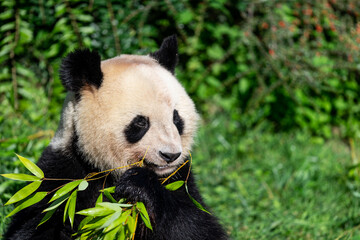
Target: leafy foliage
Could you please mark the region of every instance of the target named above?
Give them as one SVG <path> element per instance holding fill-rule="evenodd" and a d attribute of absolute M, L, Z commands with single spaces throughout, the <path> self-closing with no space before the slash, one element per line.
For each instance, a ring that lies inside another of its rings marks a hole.
<path fill-rule="evenodd" d="M 2 100 L 11 106 L 4 111 L 3 121 L 10 116 L 21 112 L 22 117 L 31 123 L 38 123 L 45 114 L 48 119 L 57 119 L 61 101 L 64 97 L 58 77 L 59 58 L 78 47 L 88 47 L 98 50 L 105 59 L 121 53 L 149 53 L 166 36 L 177 32 L 180 43 L 180 68 L 177 75 L 198 103 L 205 116 L 210 118 L 216 112 L 226 112 L 234 120 L 232 128 L 244 131 L 264 120 L 270 121 L 277 130 L 287 130 L 295 128 L 307 129 L 313 134 L 328 138 L 335 134 L 345 138 L 359 135 L 358 74 L 359 49 L 360 37 L 358 27 L 360 3 L 354 0 L 344 1 L 249 1 L 238 3 L 218 0 L 195 3 L 186 1 L 133 1 L 113 2 L 109 0 L 84 2 L 80 1 L 24 1 L 6 0 L 1 3 L 1 32 L 5 37 L 0 44 L 1 86 Z"/>
<path fill-rule="evenodd" d="M 116 201 L 112 195 L 115 191 L 115 186 L 102 190 L 96 202 L 96 206 L 92 208 L 82 210 L 76 213 L 86 216 L 79 225 L 78 232 L 73 235 L 80 239 L 118 239 L 122 240 L 129 239 L 134 239 L 139 214 L 147 228 L 153 230 L 147 210 L 142 202 L 128 203 L 125 198 Z M 143 166 L 144 155 L 142 160 L 136 163 L 96 173 L 90 173 L 83 179 L 73 180 L 57 188 L 58 190 L 54 193 L 49 201 L 50 206 L 42 211 L 46 213 L 38 225 L 39 226 L 43 224 L 50 219 L 57 209 L 66 201 L 63 216 L 63 223 L 68 219 L 72 228 L 74 221 L 77 195 L 78 191 L 84 191 L 89 185 L 88 181 L 101 178 L 106 178 L 111 172 L 121 168 L 125 168 L 134 165 Z M 36 176 L 24 174 L 0 174 L 4 177 L 17 180 L 28 181 L 34 181 L 14 194 L 5 205 L 15 203 L 25 199 L 11 212 L 5 217 L 10 217 L 16 213 L 39 202 L 54 191 L 46 192 L 36 192 L 42 181 L 51 180 L 56 180 L 60 181 L 64 179 L 54 179 L 46 178 L 42 170 L 29 160 L 17 154 L 17 156 L 24 166 Z M 188 191 L 187 185 L 190 169 L 188 175 L 185 181 L 178 181 L 165 185 L 165 188 L 171 191 L 175 191 L 184 185 L 187 193 L 192 202 L 200 209 L 210 214 L 205 208 L 192 197 Z M 162 185 L 181 168 L 189 162 L 188 160 L 162 182 Z M 110 202 L 103 202 L 103 194 L 105 195 Z"/>
<path fill-rule="evenodd" d="M 272 155 L 287 156 L 287 151 L 273 146 L 271 152 L 262 148 L 261 144 L 270 149 L 270 139 L 275 142 L 281 140 L 284 131 L 305 130 L 312 136 L 309 145 L 319 144 L 316 148 L 329 150 L 323 140 L 334 137 L 359 139 L 359 24 L 360 2 L 355 0 L 296 1 L 226 1 L 220 0 L 195 2 L 186 0 L 147 1 L 69 1 L 3 0 L 0 4 L 0 72 L 0 144 L 1 172 L 22 174 L 24 169 L 13 153 L 18 152 L 31 157 L 32 162 L 38 158 L 54 134 L 65 95 L 58 76 L 59 61 L 65 54 L 79 47 L 89 47 L 99 51 L 103 59 L 124 53 L 146 54 L 156 49 L 161 39 L 174 33 L 178 34 L 180 61 L 177 76 L 195 101 L 207 125 L 216 124 L 215 133 L 207 132 L 205 147 L 196 153 L 197 159 L 206 158 L 199 174 L 204 179 L 215 176 L 212 167 L 219 179 L 223 170 L 233 182 L 228 191 L 222 192 L 224 197 L 232 197 L 237 191 L 233 186 L 243 187 L 238 181 L 255 184 L 267 175 L 268 163 L 259 159 Z M 236 238 L 243 231 L 241 238 L 265 238 L 270 235 L 259 236 L 249 224 L 239 225 L 243 219 L 262 217 L 256 213 L 265 210 L 249 206 L 248 202 L 266 201 L 260 188 L 253 198 L 246 194 L 239 197 L 244 213 L 237 206 L 230 217 L 221 215 Z M 349 180 L 339 191 L 350 199 L 357 194 L 359 168 L 357 160 L 352 161 L 343 178 Z M 247 156 L 247 162 L 255 159 L 259 166 L 247 166 L 253 174 L 262 171 L 258 178 L 247 175 L 233 178 L 231 170 L 239 168 L 225 168 L 230 161 L 237 166 Z M 0 202 L 5 204 L 15 192 L 24 187 L 20 181 L 6 181 L 0 177 Z M 356 226 L 356 216 L 342 212 L 344 223 L 339 227 L 346 229 Z M 225 177 L 202 191 L 225 200 L 216 194 L 218 184 L 225 184 L 229 180 Z M 313 229 L 305 228 L 297 232 L 299 237 L 304 239 L 306 234 L 319 237 L 311 232 L 315 229 L 330 229 L 325 226 L 315 225 Z M 229 211 L 223 205 L 210 201 L 210 205 L 220 213 Z M 286 224 L 274 224 L 275 228 L 290 232 L 298 231 Z M 281 132 L 280 137 L 259 137 L 269 131 Z M 0 217 L 0 237 L 4 230 L 8 218 Z M 12 211 L 11 207 L 1 208 L 1 216 L 5 216 Z M 350 186 L 353 195 L 349 196 L 343 190 Z M 325 214 L 323 218 L 312 218 L 316 223 L 330 215 Z M 310 167 L 305 169 L 303 174 L 315 170 Z M 329 198 L 337 194 L 328 189 Z M 324 206 L 333 206 L 324 198 Z M 291 143 L 292 134 L 284 136 Z M 317 212 L 315 207 L 304 212 Z M 305 196 L 294 190 L 293 195 Z M 288 209 L 301 208 L 295 204 Z M 223 121 L 219 116 L 225 116 L 228 121 Z M 259 149 L 254 150 L 254 144 L 259 144 Z M 294 161 L 291 166 L 301 167 Z M 332 159 L 328 154 L 320 157 Z M 259 224 L 268 223 L 262 218 Z M 358 146 L 351 148 L 354 153 Z M 309 197 L 314 197 L 308 189 Z M 323 185 L 320 179 L 316 184 Z M 34 175 L 29 181 L 35 181 Z M 261 155 L 262 150 L 268 155 Z M 289 221 L 295 220 L 290 216 Z"/>
<path fill-rule="evenodd" d="M 76 239 L 116 239 L 134 239 L 138 218 L 139 214 L 146 227 L 152 229 L 150 219 L 146 209 L 143 203 L 139 202 L 133 204 L 125 203 L 127 199 L 120 199 L 118 203 L 111 195 L 114 191 L 115 187 L 103 189 L 97 200 L 96 207 L 79 211 L 77 214 L 88 216 L 82 220 L 79 226 L 78 232 L 74 235 L 79 237 Z M 42 170 L 29 160 L 21 156 L 17 155 L 25 167 L 34 174 L 41 176 L 41 178 L 32 175 L 22 174 L 0 174 L 8 178 L 14 179 L 14 175 L 16 175 L 15 180 L 34 181 L 14 194 L 5 205 L 11 204 L 21 201 L 16 208 L 5 217 L 9 217 L 20 211 L 37 203 L 44 199 L 50 192 L 36 192 L 42 181 L 50 180 L 45 178 Z M 43 224 L 50 219 L 53 214 L 66 201 L 63 218 L 64 223 L 68 218 L 72 228 L 74 222 L 77 193 L 86 189 L 93 177 L 99 174 L 93 174 L 83 179 L 74 180 L 60 187 L 53 195 L 49 202 L 51 205 L 42 211 L 46 213 L 38 225 L 38 226 Z M 103 202 L 103 192 L 111 202 Z M 30 176 L 34 177 L 34 179 L 29 179 Z"/>

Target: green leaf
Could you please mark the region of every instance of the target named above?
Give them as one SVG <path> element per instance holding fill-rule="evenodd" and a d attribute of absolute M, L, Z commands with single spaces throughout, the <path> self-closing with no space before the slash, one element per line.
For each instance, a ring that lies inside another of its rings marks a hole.
<path fill-rule="evenodd" d="M 140 215 L 143 221 L 146 226 L 147 227 L 152 230 L 153 230 L 151 224 L 150 219 L 144 204 L 141 202 L 137 202 L 136 204 L 136 208 L 140 211 Z"/>
<path fill-rule="evenodd" d="M 120 229 L 118 237 L 119 240 L 126 239 L 127 239 L 127 238 L 125 230 L 125 226 L 124 225 L 122 229 Z"/>
<path fill-rule="evenodd" d="M 1 176 L 11 179 L 15 180 L 28 181 L 39 181 L 40 179 L 39 177 L 31 175 L 25 174 L 17 174 L 13 173 L 15 174 L 1 174 Z"/>
<path fill-rule="evenodd" d="M 15 28 L 15 23 L 13 22 L 9 22 L 11 23 L 3 24 L 0 28 L 0 32 L 5 32 L 9 30 L 11 30 Z"/>
<path fill-rule="evenodd" d="M 106 188 L 102 190 L 99 191 L 102 192 L 103 192 L 107 198 L 108 198 L 110 202 L 116 203 L 117 202 L 111 194 L 112 193 L 116 192 L 115 191 L 115 187 L 110 187 Z"/>
<path fill-rule="evenodd" d="M 97 197 L 96 203 L 103 202 L 103 195 L 101 192 L 98 198 Z"/>
<path fill-rule="evenodd" d="M 108 218 L 105 223 L 102 224 L 100 228 L 103 229 L 101 228 L 105 228 L 107 227 L 113 222 L 120 217 L 120 216 L 122 212 L 123 211 L 119 211 L 115 212 L 109 216 L 105 218 Z"/>
<path fill-rule="evenodd" d="M 121 215 L 119 219 L 119 222 L 123 224 L 122 225 L 126 222 L 129 216 L 131 215 L 132 211 L 131 209 L 124 211 Z"/>
<path fill-rule="evenodd" d="M 88 216 L 84 218 L 80 223 L 78 229 L 78 231 L 84 227 L 82 226 L 84 226 L 92 220 L 95 218 L 91 216 Z"/>
<path fill-rule="evenodd" d="M 90 235 L 94 233 L 90 231 L 83 232 L 85 231 L 79 231 L 71 235 L 75 238 L 73 239 L 80 240 L 86 240 L 91 239 L 92 236 Z"/>
<path fill-rule="evenodd" d="M 31 172 L 36 176 L 40 178 L 44 178 L 44 174 L 42 170 L 35 164 L 29 160 L 17 154 L 16 154 L 19 159 L 27 169 Z"/>
<path fill-rule="evenodd" d="M 72 229 L 73 227 L 75 212 L 76 204 L 77 192 L 79 191 L 75 190 L 71 195 L 69 201 L 70 201 L 69 204 L 68 213 L 71 226 Z"/>
<path fill-rule="evenodd" d="M 100 192 L 104 192 L 115 193 L 115 186 L 111 187 L 109 187 L 102 190 L 100 190 Z"/>
<path fill-rule="evenodd" d="M 41 184 L 41 181 L 34 181 L 23 188 L 14 194 L 8 201 L 5 205 L 13 204 L 14 203 L 24 199 L 30 195 L 38 189 Z"/>
<path fill-rule="evenodd" d="M 131 216 L 131 214 L 127 220 L 128 230 L 129 228 L 130 232 L 134 233 L 136 229 L 136 223 L 135 218 L 136 220 L 136 214 L 135 216 Z"/>
<path fill-rule="evenodd" d="M 81 180 L 83 181 L 79 184 L 78 189 L 79 191 L 83 191 L 84 190 L 88 187 L 89 183 L 85 180 Z"/>
<path fill-rule="evenodd" d="M 36 194 L 25 201 L 14 209 L 13 211 L 9 213 L 6 217 L 9 217 L 22 210 L 30 206 L 35 204 L 42 200 L 47 194 L 47 192 L 37 192 Z"/>
<path fill-rule="evenodd" d="M 119 206 L 124 204 L 112 203 L 107 202 L 103 202 L 101 203 L 97 203 L 96 206 L 100 206 L 106 208 L 106 209 L 110 209 L 116 211 L 117 211 L 121 210 L 121 206 Z M 132 206 L 131 204 L 130 206 Z"/>
<path fill-rule="evenodd" d="M 57 209 L 55 209 L 57 208 L 53 209 L 47 212 L 40 222 L 37 226 L 38 227 L 50 219 Z"/>
<path fill-rule="evenodd" d="M 119 203 L 115 204 L 117 205 L 124 208 L 132 207 L 134 205 L 132 204 Z"/>
<path fill-rule="evenodd" d="M 44 57 L 47 59 L 55 56 L 59 53 L 60 49 L 60 45 L 56 44 L 53 44 L 52 46 L 45 51 L 44 52 Z"/>
<path fill-rule="evenodd" d="M 211 215 L 212 214 L 208 211 L 198 202 L 189 194 L 188 195 L 189 197 L 196 206 L 201 210 Z"/>
<path fill-rule="evenodd" d="M 120 228 L 124 228 L 124 226 L 122 225 L 117 225 L 117 227 L 110 231 L 105 234 L 104 239 L 105 240 L 111 240 L 115 239 L 115 237 L 117 233 L 120 229 Z"/>
<path fill-rule="evenodd" d="M 109 226 L 104 229 L 104 232 L 108 232 L 115 228 L 119 226 L 124 226 L 123 223 L 125 222 L 126 218 L 123 218 L 121 215 L 120 217 L 113 221 Z"/>
<path fill-rule="evenodd" d="M 49 202 L 49 203 L 57 199 L 71 191 L 79 185 L 83 180 L 77 180 L 68 183 L 55 192 L 55 193 Z"/>
<path fill-rule="evenodd" d="M 57 199 L 53 202 L 52 203 L 49 207 L 42 211 L 45 212 L 50 211 L 57 208 L 58 207 L 69 198 L 70 194 L 65 194 L 67 195 L 64 195 Z"/>
<path fill-rule="evenodd" d="M 68 216 L 68 209 L 70 201 L 70 199 L 69 197 L 64 208 L 63 221 L 64 224 Z"/>
<path fill-rule="evenodd" d="M 208 211 L 198 202 L 189 194 L 187 184 L 185 184 L 185 188 L 188 195 L 191 200 L 195 205 L 196 207 L 205 212 L 211 215 L 212 214 Z"/>
<path fill-rule="evenodd" d="M 104 190 L 104 194 L 108 199 L 109 201 L 113 203 L 117 203 L 117 202 L 110 193 L 111 192 L 105 191 Z"/>
<path fill-rule="evenodd" d="M 96 208 L 91 208 L 82 210 L 75 213 L 78 214 L 88 216 L 96 217 L 97 216 L 105 216 L 114 213 L 115 210 L 101 207 L 94 207 Z"/>
<path fill-rule="evenodd" d="M 91 222 L 90 222 L 83 227 L 82 230 L 88 231 L 89 230 L 93 230 L 100 229 L 100 227 L 106 223 L 110 218 L 113 215 L 109 215 L 105 217 L 98 219 L 100 218 L 96 218 Z M 93 221 L 96 220 L 95 222 Z"/>
<path fill-rule="evenodd" d="M 223 48 L 218 44 L 214 44 L 208 48 L 207 49 L 207 54 L 210 59 L 221 59 L 225 54 L 225 52 Z"/>
<path fill-rule="evenodd" d="M 194 18 L 194 14 L 189 10 L 183 10 L 185 11 L 181 11 L 178 15 L 177 18 L 178 22 L 182 24 L 186 24 L 190 23 L 193 19 Z"/>
<path fill-rule="evenodd" d="M 0 15 L 0 20 L 5 20 L 10 18 L 14 16 L 14 12 L 13 14 L 14 10 L 12 9 L 7 9 L 7 11 L 2 12 Z"/>
<path fill-rule="evenodd" d="M 171 191 L 174 191 L 178 189 L 182 186 L 183 186 L 184 182 L 185 181 L 177 181 L 166 185 L 165 188 Z"/>

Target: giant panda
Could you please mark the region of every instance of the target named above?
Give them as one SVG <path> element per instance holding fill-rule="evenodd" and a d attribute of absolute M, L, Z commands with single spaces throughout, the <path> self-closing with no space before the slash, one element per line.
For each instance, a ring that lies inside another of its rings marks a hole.
<path fill-rule="evenodd" d="M 140 223 L 136 231 L 135 239 L 227 239 L 227 236 L 215 217 L 197 208 L 187 195 L 183 186 L 175 191 L 168 191 L 158 179 L 171 175 L 188 157 L 196 131 L 199 117 L 192 101 L 174 75 L 175 68 L 178 58 L 176 36 L 171 36 L 163 40 L 160 49 L 146 56 L 132 55 L 122 55 L 102 62 L 97 52 L 84 49 L 70 53 L 63 59 L 60 69 L 60 79 L 68 93 L 63 108 L 58 130 L 39 160 L 38 165 L 48 178 L 75 179 L 83 178 L 88 174 L 131 164 L 145 157 L 142 167 L 133 167 L 129 169 L 120 169 L 107 178 L 105 186 L 116 186 L 115 196 L 117 199 L 124 198 L 132 202 L 143 201 L 146 207 L 153 227 L 153 232 Z M 63 223 L 63 207 L 59 208 L 49 221 L 38 227 L 37 226 L 44 215 L 41 211 L 46 208 L 50 195 L 41 202 L 18 213 L 14 216 L 4 239 L 18 240 L 35 239 L 72 239 L 73 230 L 68 222 Z M 100 191 L 103 187 L 103 180 L 91 181 L 88 188 L 78 194 L 76 211 L 94 206 Z M 189 193 L 199 202 L 204 205 L 191 173 L 188 182 Z M 59 181 L 43 181 L 39 191 L 50 191 L 65 183 Z M 170 181 L 185 180 L 190 167 L 187 165 L 171 177 Z M 74 230 L 81 220 L 76 214 Z"/>

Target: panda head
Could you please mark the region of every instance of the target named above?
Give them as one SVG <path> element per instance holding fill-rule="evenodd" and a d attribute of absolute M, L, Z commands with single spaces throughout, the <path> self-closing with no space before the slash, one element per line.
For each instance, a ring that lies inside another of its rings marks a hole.
<path fill-rule="evenodd" d="M 64 105 L 60 125 L 51 145 L 55 149 L 66 152 L 73 143 L 72 139 L 76 136 L 76 146 L 79 151 L 89 163 L 102 170 L 128 165 L 137 162 L 145 156 L 144 167 L 148 167 L 160 176 L 171 174 L 187 157 L 192 145 L 199 118 L 193 102 L 175 77 L 174 72 L 177 61 L 177 41 L 174 35 L 164 40 L 159 50 L 147 56 L 125 55 L 102 61 L 98 53 L 88 50 L 79 50 L 71 53 L 63 60 L 60 71 L 60 77 L 64 86 L 68 90 L 68 95 Z"/>

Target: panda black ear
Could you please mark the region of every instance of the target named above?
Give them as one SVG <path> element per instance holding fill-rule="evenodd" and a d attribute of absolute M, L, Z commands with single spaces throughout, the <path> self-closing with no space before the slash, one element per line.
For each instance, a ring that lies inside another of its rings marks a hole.
<path fill-rule="evenodd" d="M 97 51 L 92 51 L 88 49 L 80 49 L 68 54 L 62 61 L 60 69 L 60 78 L 63 84 L 67 91 L 78 92 L 83 86 L 88 84 L 93 85 L 98 89 L 101 85 L 103 77 L 103 73 L 101 71 L 101 60 L 100 56 Z"/>
<path fill-rule="evenodd" d="M 150 56 L 158 61 L 158 63 L 169 71 L 173 74 L 174 74 L 176 65 L 177 65 L 178 61 L 178 47 L 176 35 L 172 35 L 164 39 L 161 45 L 159 50 L 153 53 L 150 53 Z"/>

